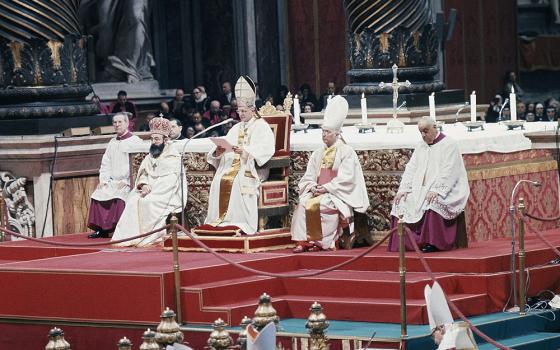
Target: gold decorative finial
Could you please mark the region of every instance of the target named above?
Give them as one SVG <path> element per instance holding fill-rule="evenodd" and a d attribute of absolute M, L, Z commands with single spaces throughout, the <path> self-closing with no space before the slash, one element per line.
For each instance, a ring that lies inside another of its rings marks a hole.
<path fill-rule="evenodd" d="M 50 330 L 48 336 L 49 340 L 46 346 L 45 345 L 45 350 L 69 350 L 71 349 L 70 345 L 64 338 L 64 332 L 59 328 L 55 327 Z"/>
<path fill-rule="evenodd" d="M 144 332 L 143 337 L 143 342 L 140 346 L 139 350 L 160 350 L 160 346 L 159 345 L 155 340 L 156 333 L 149 328 Z"/>
<path fill-rule="evenodd" d="M 124 338 L 120 339 L 117 345 L 118 345 L 118 350 L 131 350 L 132 348 L 132 342 L 126 337 L 122 337 Z"/>
<path fill-rule="evenodd" d="M 180 327 L 176 320 L 176 313 L 167 307 L 162 313 L 160 317 L 161 321 L 157 328 L 157 332 L 155 336 L 155 341 L 159 344 L 164 348 L 168 345 L 172 345 L 174 343 L 182 343 L 184 338 L 184 334 L 180 331 Z"/>
<path fill-rule="evenodd" d="M 246 316 L 245 315 L 240 324 L 241 330 L 237 339 L 237 345 L 239 345 L 241 350 L 245 350 L 246 349 L 247 335 L 247 326 L 251 324 L 252 320 Z"/>
<path fill-rule="evenodd" d="M 322 306 L 318 302 L 314 302 L 310 308 L 311 313 L 309 316 L 305 326 L 307 328 L 310 335 L 310 350 L 324 350 L 328 349 L 328 339 L 325 334 L 326 329 L 329 327 L 329 323 L 327 320 L 326 316 L 323 312 Z"/>
<path fill-rule="evenodd" d="M 233 340 L 229 333 L 225 328 L 226 324 L 221 318 L 216 319 L 213 325 L 213 329 L 207 342 L 207 343 L 212 350 L 224 350 L 228 348 L 233 345 Z"/>
<path fill-rule="evenodd" d="M 259 331 L 263 329 L 269 322 L 274 322 L 278 330 L 280 320 L 275 309 L 272 305 L 271 301 L 271 297 L 267 294 L 263 293 L 259 299 L 259 304 L 254 314 L 252 322 L 254 327 Z"/>

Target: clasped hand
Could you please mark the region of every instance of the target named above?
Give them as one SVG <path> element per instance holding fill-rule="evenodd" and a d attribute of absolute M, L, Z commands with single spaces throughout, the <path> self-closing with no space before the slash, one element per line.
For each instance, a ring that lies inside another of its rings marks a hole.
<path fill-rule="evenodd" d="M 432 204 L 433 203 L 437 200 L 438 194 L 437 192 L 429 191 L 426 195 L 425 199 L 428 204 Z M 400 200 L 406 200 L 408 193 L 406 192 L 400 192 L 399 194 L 398 192 L 394 199 L 394 204 L 397 205 L 402 201 Z"/>
<path fill-rule="evenodd" d="M 319 196 L 319 195 L 327 193 L 327 190 L 321 185 L 316 185 L 311 188 L 311 192 L 313 195 L 314 196 Z"/>
<path fill-rule="evenodd" d="M 140 189 L 141 198 L 142 197 L 144 197 L 149 194 L 152 190 L 151 186 L 147 184 L 143 184 Z"/>

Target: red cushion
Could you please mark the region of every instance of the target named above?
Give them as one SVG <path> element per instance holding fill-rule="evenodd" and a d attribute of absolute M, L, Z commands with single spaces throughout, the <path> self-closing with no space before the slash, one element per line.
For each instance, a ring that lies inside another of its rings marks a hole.
<path fill-rule="evenodd" d="M 214 235 L 219 236 L 234 236 L 238 234 L 243 234 L 242 230 L 238 227 L 234 225 L 222 226 L 224 227 L 209 225 L 211 224 L 203 224 L 191 230 L 198 235 L 205 236 L 210 236 Z"/>

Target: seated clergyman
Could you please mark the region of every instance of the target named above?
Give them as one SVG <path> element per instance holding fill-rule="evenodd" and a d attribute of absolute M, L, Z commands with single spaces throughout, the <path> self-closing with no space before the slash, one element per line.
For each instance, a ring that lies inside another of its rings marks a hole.
<path fill-rule="evenodd" d="M 258 199 L 261 180 L 268 178 L 268 170 L 258 168 L 266 163 L 273 155 L 275 151 L 275 137 L 268 123 L 259 116 L 255 108 L 256 87 L 250 78 L 241 76 L 238 80 L 235 87 L 235 94 L 238 104 L 238 110 L 241 121 L 232 127 L 224 138 L 233 146 L 233 150 L 225 153 L 225 148 L 217 146 L 208 153 L 207 161 L 217 169 L 211 184 L 209 196 L 208 212 L 204 226 L 217 230 L 221 227 L 237 229 L 249 235 L 256 234 L 258 226 Z"/>
<path fill-rule="evenodd" d="M 112 123 L 117 135 L 109 141 L 101 162 L 99 173 L 99 183 L 96 189 L 91 196 L 91 202 L 88 219 L 88 227 L 96 231 L 88 236 L 90 238 L 106 238 L 110 236 L 114 230 L 124 210 L 126 197 L 130 191 L 129 176 L 128 154 L 126 151 L 130 145 L 141 142 L 140 138 L 134 135 L 128 130 L 129 122 L 127 113 L 118 113 L 113 116 Z"/>
<path fill-rule="evenodd" d="M 312 153 L 305 173 L 299 183 L 299 203 L 294 212 L 291 229 L 292 239 L 297 243 L 294 252 L 299 253 L 308 250 L 319 250 L 334 249 L 336 241 L 342 231 L 343 225 L 349 225 L 353 229 L 352 217 L 354 211 L 365 213 L 369 205 L 367 192 L 361 166 L 355 151 L 340 138 L 340 130 L 348 112 L 348 103 L 342 96 L 334 96 L 326 107 L 322 129 L 322 137 L 324 145 Z"/>
<path fill-rule="evenodd" d="M 416 242 L 424 252 L 431 252 L 439 250 L 449 250 L 453 248 L 455 243 L 457 230 L 457 218 L 464 210 L 470 193 L 467 174 L 457 143 L 449 137 L 438 131 L 435 121 L 428 117 L 423 117 L 417 125 L 423 141 L 419 143 L 405 169 L 400 186 L 394 200 L 391 216 L 392 227 L 396 226 L 397 218 L 401 216 L 406 224 L 414 233 Z M 390 240 L 389 245 L 389 251 L 398 251 L 399 247 L 398 236 L 395 231 Z M 406 250 L 412 250 L 413 246 L 407 237 L 406 242 Z"/>
<path fill-rule="evenodd" d="M 112 241 L 121 240 L 145 233 L 164 226 L 169 213 L 180 213 L 186 203 L 187 197 L 187 185 L 185 177 L 181 178 L 181 158 L 179 153 L 169 144 L 170 124 L 169 120 L 159 117 L 151 120 L 149 124 L 151 135 L 151 145 L 149 153 L 142 162 L 139 168 L 133 191 L 132 190 L 126 200 L 126 206 L 113 235 Z M 144 246 L 159 242 L 167 232 L 163 230 L 146 237 L 124 242 L 116 245 L 123 246 Z"/>

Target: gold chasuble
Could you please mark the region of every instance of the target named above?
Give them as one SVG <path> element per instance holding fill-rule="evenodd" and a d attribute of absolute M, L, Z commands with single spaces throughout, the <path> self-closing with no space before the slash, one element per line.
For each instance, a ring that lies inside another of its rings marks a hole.
<path fill-rule="evenodd" d="M 322 194 L 307 200 L 305 205 L 307 234 L 308 240 L 312 241 L 321 240 L 323 235 L 322 236 L 320 205 L 320 201 L 323 196 Z M 331 181 L 336 175 L 336 171 L 332 171 L 333 166 L 336 154 L 336 146 L 334 145 L 325 149 L 321 162 L 320 173 L 318 174 L 317 181 L 317 185 L 322 185 Z"/>
<path fill-rule="evenodd" d="M 234 180 L 238 173 L 240 169 L 241 162 L 240 155 L 236 153 L 230 169 L 224 174 L 220 181 L 219 213 L 219 218 L 215 224 L 217 225 L 222 222 L 226 214 L 228 207 L 230 199 L 233 184 Z M 237 146 L 242 147 L 244 143 L 245 135 L 245 130 L 242 128 L 240 128 L 237 142 Z"/>

